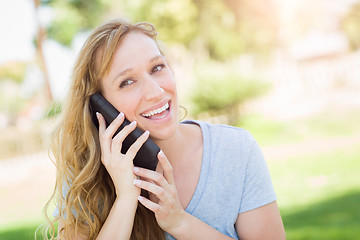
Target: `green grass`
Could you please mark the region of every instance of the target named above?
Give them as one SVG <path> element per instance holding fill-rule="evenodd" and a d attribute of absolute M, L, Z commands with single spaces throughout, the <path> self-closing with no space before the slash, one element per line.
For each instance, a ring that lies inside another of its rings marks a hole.
<path fill-rule="evenodd" d="M 277 192 L 278 198 L 278 202 L 282 215 L 288 239 L 304 240 L 307 239 L 359 239 L 360 233 L 360 188 L 358 174 L 360 167 L 360 150 L 356 147 L 349 148 L 312 156 L 305 155 L 301 157 L 292 158 L 285 161 L 269 161 L 269 166 L 273 179 L 274 186 Z"/>
<path fill-rule="evenodd" d="M 31 225 L 21 225 L 17 227 L 13 227 L 0 231 L 0 239 L 5 240 L 20 240 L 18 239 L 25 240 L 34 240 L 35 238 L 35 232 L 39 224 L 35 224 Z M 37 239 L 44 239 L 40 236 L 37 236 L 36 240 Z"/>
<path fill-rule="evenodd" d="M 278 203 L 282 216 L 288 240 L 311 240 L 360 239 L 360 187 L 358 174 L 360 167 L 360 139 L 359 144 L 351 145 L 337 149 L 329 149 L 320 142 L 319 147 L 325 152 L 313 154 L 301 151 L 297 156 L 281 160 L 268 159 L 268 164 L 278 198 Z M 360 111 L 337 113 L 328 111 L 312 117 L 289 122 L 278 122 L 258 116 L 246 116 L 239 126 L 250 131 L 262 146 L 289 143 L 303 142 L 310 138 L 320 138 L 350 136 L 360 133 Z M 13 224 L 0 228 L 0 240 L 20 239 L 27 240 L 34 239 L 34 232 L 39 224 L 39 216 L 33 216 L 34 221 Z M 22 210 L 18 211 L 27 212 Z"/>
<path fill-rule="evenodd" d="M 347 192 L 345 192 L 341 196 L 331 198 L 301 207 L 288 213 L 283 213 L 282 215 L 288 239 L 298 240 L 302 239 L 327 240 L 338 239 L 344 240 L 349 239 L 347 240 L 359 239 L 360 233 L 360 210 L 359 206 L 360 198 L 360 189 Z"/>
<path fill-rule="evenodd" d="M 325 152 L 314 154 L 299 151 L 298 156 L 282 160 L 268 159 L 268 164 L 278 198 L 278 202 L 286 231 L 288 240 L 305 240 L 360 239 L 360 187 L 358 174 L 360 167 L 360 139 L 357 144 L 339 149 L 329 149 L 320 142 L 316 143 Z M 320 114 L 306 118 L 285 122 L 270 120 L 260 116 L 246 116 L 238 126 L 250 131 L 262 146 L 301 142 L 305 142 L 310 138 L 316 138 L 320 139 L 353 136 L 360 133 L 360 110 L 355 111 L 325 111 Z"/>
<path fill-rule="evenodd" d="M 288 142 L 296 142 L 300 141 L 304 139 L 304 135 L 297 129 L 293 128 L 293 123 L 285 122 L 274 121 L 269 119 L 264 118 L 263 116 L 255 115 L 248 115 L 241 120 L 236 126 L 243 128 L 248 131 L 254 136 L 257 141 L 261 146 L 278 144 Z"/>
<path fill-rule="evenodd" d="M 327 110 L 315 115 L 300 119 L 288 121 L 277 121 L 266 118 L 260 115 L 248 115 L 243 117 L 237 126 L 245 129 L 251 132 L 252 134 L 261 146 L 303 141 L 311 137 L 329 137 L 348 136 L 360 132 L 360 110 L 342 111 L 344 112 Z"/>
<path fill-rule="evenodd" d="M 4 228 L 0 229 L 0 239 L 3 240 L 35 240 L 35 233 L 38 227 L 41 226 L 38 231 L 37 232 L 36 236 L 36 240 L 42 240 L 44 239 L 42 233 L 43 229 L 44 229 L 41 225 L 44 223 L 36 222 L 38 223 L 33 223 L 17 224 L 13 226 L 6 228 Z M 57 232 L 57 223 L 55 226 L 55 232 Z"/>
<path fill-rule="evenodd" d="M 5 240 L 17 240 L 21 239 L 28 240 L 34 240 L 34 234 L 37 227 L 37 225 L 27 225 L 29 226 L 24 225 L 26 226 L 13 227 L 6 229 L 1 230 L 0 233 L 0 239 Z"/>
<path fill-rule="evenodd" d="M 328 198 L 334 197 L 353 189 L 360 189 L 358 173 L 360 168 L 360 150 L 356 146 L 312 156 L 304 155 L 283 161 L 267 161 L 273 178 L 274 185 L 279 196 L 279 204 L 284 208 L 295 208 L 298 206 L 302 206 Z M 359 200 L 359 208 L 360 206 L 360 198 Z"/>

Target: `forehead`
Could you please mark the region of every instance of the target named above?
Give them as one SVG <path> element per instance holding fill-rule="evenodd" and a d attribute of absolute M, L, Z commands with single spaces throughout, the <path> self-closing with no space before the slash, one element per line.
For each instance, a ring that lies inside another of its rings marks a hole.
<path fill-rule="evenodd" d="M 141 59 L 145 59 L 155 55 L 162 55 L 155 40 L 141 32 L 131 32 L 126 34 L 121 38 L 116 47 L 113 57 L 111 59 L 105 60 L 109 57 L 104 56 L 104 46 L 98 49 L 95 56 L 95 69 L 96 73 L 100 79 L 104 77 L 109 74 L 114 67 L 118 68 L 122 67 L 127 68 L 131 68 L 131 64 L 135 64 Z M 105 64 L 109 60 L 109 65 Z M 108 65 L 103 67 L 102 64 Z M 105 72 L 105 76 L 103 75 Z"/>
<path fill-rule="evenodd" d="M 117 67 L 124 66 L 124 68 L 128 67 L 132 64 L 141 63 L 138 61 L 146 60 L 151 58 L 157 55 L 161 54 L 159 49 L 154 39 L 142 33 L 138 32 L 131 32 L 126 35 L 119 43 L 116 49 L 111 69 L 115 63 Z"/>

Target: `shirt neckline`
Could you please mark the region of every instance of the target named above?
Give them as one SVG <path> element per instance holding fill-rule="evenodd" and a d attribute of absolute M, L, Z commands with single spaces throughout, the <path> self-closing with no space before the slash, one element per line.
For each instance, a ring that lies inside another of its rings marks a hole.
<path fill-rule="evenodd" d="M 192 120 L 187 120 L 182 122 L 182 123 L 187 124 L 196 124 L 200 126 L 202 135 L 203 143 L 203 154 L 200 173 L 199 179 L 194 193 L 189 203 L 185 209 L 185 211 L 191 214 L 193 213 L 197 206 L 199 202 L 204 191 L 208 174 L 209 168 L 210 159 L 210 154 L 209 150 L 210 146 L 210 141 L 208 128 L 206 126 L 203 122 Z"/>

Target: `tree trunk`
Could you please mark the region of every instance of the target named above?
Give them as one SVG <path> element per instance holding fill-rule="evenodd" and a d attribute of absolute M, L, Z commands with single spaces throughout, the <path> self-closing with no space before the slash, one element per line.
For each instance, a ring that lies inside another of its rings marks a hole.
<path fill-rule="evenodd" d="M 43 47 L 43 42 L 45 41 L 46 35 L 45 29 L 40 25 L 38 14 L 37 16 L 38 9 L 40 5 L 40 1 L 38 0 L 34 0 L 35 10 L 35 16 L 37 24 L 36 46 L 36 54 L 37 60 L 41 69 L 43 73 L 45 84 L 45 86 L 46 96 L 49 102 L 49 103 L 53 101 L 53 97 L 50 86 L 50 80 L 48 72 L 44 55 L 42 45 Z"/>

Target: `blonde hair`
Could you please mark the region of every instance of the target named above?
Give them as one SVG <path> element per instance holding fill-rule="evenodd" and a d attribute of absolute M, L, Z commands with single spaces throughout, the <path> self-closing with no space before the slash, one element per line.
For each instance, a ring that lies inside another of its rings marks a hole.
<path fill-rule="evenodd" d="M 88 102 L 91 94 L 101 91 L 100 79 L 108 72 L 118 44 L 127 33 L 136 31 L 145 34 L 156 41 L 157 33 L 152 25 L 148 23 L 131 24 L 120 19 L 116 19 L 100 26 L 94 30 L 85 43 L 78 56 L 73 72 L 71 85 L 63 108 L 62 119 L 54 134 L 51 149 L 56 160 L 57 176 L 54 193 L 44 209 L 47 214 L 50 202 L 55 201 L 60 213 L 53 220 L 48 219 L 49 224 L 46 230 L 46 235 L 50 234 L 51 239 L 70 239 L 75 234 L 87 236 L 89 240 L 96 238 L 110 211 L 116 196 L 114 185 L 107 171 L 100 161 L 100 148 L 98 132 L 93 123 L 90 115 Z M 139 204 L 136 212 L 131 239 L 164 239 L 164 232 L 158 225 L 152 212 Z M 60 219 L 64 227 L 58 232 L 60 236 L 56 237 L 54 224 Z M 65 187 L 67 194 L 63 196 Z"/>

